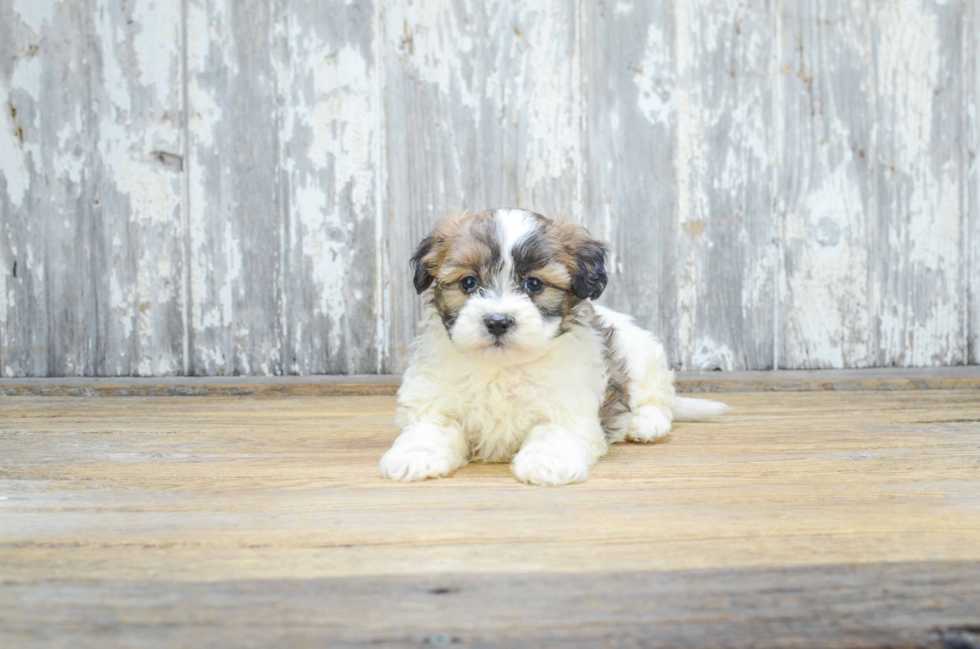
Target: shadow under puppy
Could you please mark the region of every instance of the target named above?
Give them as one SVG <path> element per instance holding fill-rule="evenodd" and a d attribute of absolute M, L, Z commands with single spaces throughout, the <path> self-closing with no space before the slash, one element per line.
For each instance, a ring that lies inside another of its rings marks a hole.
<path fill-rule="evenodd" d="M 582 228 L 519 209 L 495 209 L 472 215 L 463 214 L 443 222 L 422 242 L 412 260 L 416 291 L 426 294 L 425 313 L 398 396 L 398 424 L 404 430 L 380 461 L 382 476 L 398 481 L 445 477 L 469 462 L 510 462 L 514 477 L 529 484 L 554 486 L 586 480 L 589 469 L 616 441 L 650 442 L 665 436 L 674 420 L 698 420 L 720 415 L 729 408 L 720 402 L 676 397 L 673 379 L 662 345 L 648 332 L 636 326 L 628 316 L 592 304 L 606 286 L 605 248 Z"/>

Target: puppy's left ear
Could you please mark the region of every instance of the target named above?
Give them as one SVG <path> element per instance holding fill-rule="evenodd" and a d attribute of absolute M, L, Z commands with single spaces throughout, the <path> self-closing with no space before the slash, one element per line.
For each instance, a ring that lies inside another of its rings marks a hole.
<path fill-rule="evenodd" d="M 604 244 L 592 239 L 583 231 L 581 236 L 577 238 L 574 255 L 577 261 L 577 269 L 572 275 L 571 285 L 575 295 L 581 299 L 596 299 L 600 297 L 607 284 L 607 275 L 605 270 L 606 248 Z"/>
<path fill-rule="evenodd" d="M 595 240 L 583 227 L 567 222 L 558 222 L 557 235 L 565 250 L 566 256 L 564 260 L 571 277 L 570 288 L 579 299 L 598 299 L 607 285 L 607 276 L 605 268 L 606 254 L 606 246 L 601 242 Z"/>
<path fill-rule="evenodd" d="M 430 255 L 434 247 L 435 243 L 434 237 L 431 235 L 422 240 L 418 248 L 412 257 L 411 262 L 414 273 L 413 282 L 418 294 L 420 294 L 428 288 L 432 283 L 434 279 L 426 263 L 426 257 Z"/>

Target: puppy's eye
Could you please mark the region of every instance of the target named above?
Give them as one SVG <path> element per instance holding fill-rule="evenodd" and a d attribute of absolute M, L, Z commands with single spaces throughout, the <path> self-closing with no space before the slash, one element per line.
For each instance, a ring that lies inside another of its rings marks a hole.
<path fill-rule="evenodd" d="M 544 288 L 544 283 L 540 280 L 531 276 L 530 278 L 526 279 L 524 286 L 528 293 L 533 294 L 537 294 L 541 292 Z"/>
<path fill-rule="evenodd" d="M 462 289 L 465 293 L 471 293 L 476 290 L 478 286 L 478 282 L 476 278 L 471 276 L 469 276 L 461 280 L 460 285 Z"/>

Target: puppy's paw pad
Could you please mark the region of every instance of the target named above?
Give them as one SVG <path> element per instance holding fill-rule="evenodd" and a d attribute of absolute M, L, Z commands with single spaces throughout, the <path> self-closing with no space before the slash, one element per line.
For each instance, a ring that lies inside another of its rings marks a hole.
<path fill-rule="evenodd" d="M 581 458 L 558 449 L 541 446 L 525 448 L 514 457 L 511 464 L 511 471 L 518 480 L 529 484 L 541 486 L 556 486 L 585 481 L 588 475 L 589 463 L 586 458 Z"/>
<path fill-rule="evenodd" d="M 626 439 L 631 442 L 644 443 L 652 442 L 662 438 L 671 430 L 672 425 L 671 418 L 660 408 L 653 406 L 643 406 L 635 410 L 626 432 Z"/>
<path fill-rule="evenodd" d="M 418 447 L 401 449 L 396 447 L 386 452 L 381 459 L 380 464 L 381 473 L 384 478 L 401 481 L 417 481 L 429 478 L 446 477 L 456 468 L 446 453 L 442 453 L 436 450 Z"/>

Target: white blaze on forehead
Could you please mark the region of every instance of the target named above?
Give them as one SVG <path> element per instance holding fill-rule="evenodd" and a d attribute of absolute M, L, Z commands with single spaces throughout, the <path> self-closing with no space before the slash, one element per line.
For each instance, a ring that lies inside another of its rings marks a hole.
<path fill-rule="evenodd" d="M 497 235 L 502 255 L 503 263 L 499 279 L 502 279 L 503 288 L 512 276 L 514 263 L 513 250 L 523 237 L 531 233 L 537 226 L 537 221 L 528 211 L 519 209 L 497 209 L 494 215 L 497 222 Z"/>

